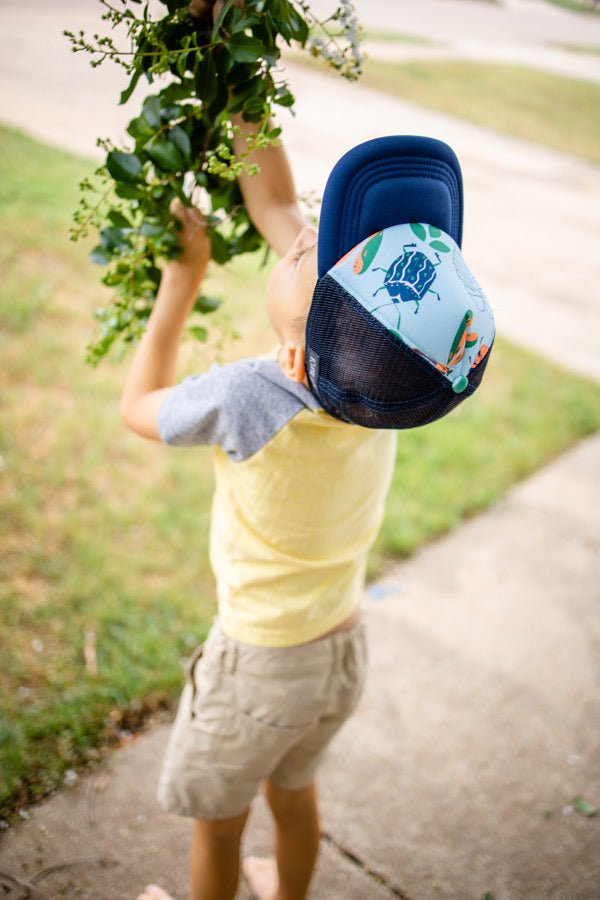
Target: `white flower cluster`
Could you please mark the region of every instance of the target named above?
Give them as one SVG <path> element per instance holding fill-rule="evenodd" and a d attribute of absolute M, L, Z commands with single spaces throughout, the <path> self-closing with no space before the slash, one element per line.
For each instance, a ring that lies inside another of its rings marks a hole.
<path fill-rule="evenodd" d="M 307 47 L 314 56 L 320 56 L 345 77 L 351 80 L 358 78 L 361 73 L 361 66 L 365 56 L 361 48 L 362 28 L 359 23 L 353 3 L 349 0 L 340 0 L 338 8 L 327 20 L 322 22 L 315 19 L 314 24 L 320 31 L 324 32 L 325 38 L 315 34 L 315 27 L 312 28 L 313 33 L 307 41 Z M 311 12 L 306 5 L 304 9 L 305 14 Z"/>

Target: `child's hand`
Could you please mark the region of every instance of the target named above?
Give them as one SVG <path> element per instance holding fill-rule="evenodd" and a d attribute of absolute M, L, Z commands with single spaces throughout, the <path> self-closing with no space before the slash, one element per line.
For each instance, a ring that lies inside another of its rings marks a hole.
<path fill-rule="evenodd" d="M 186 206 L 178 198 L 171 204 L 171 212 L 181 223 L 181 229 L 178 233 L 179 242 L 184 252 L 175 260 L 180 264 L 200 271 L 204 271 L 210 259 L 210 243 L 207 233 L 205 220 L 201 212 L 195 207 Z"/>
<path fill-rule="evenodd" d="M 201 21 L 208 23 L 212 16 L 212 21 L 216 22 L 225 4 L 225 0 L 191 0 L 189 7 L 190 14 Z M 243 8 L 243 0 L 234 0 L 234 5 Z"/>
<path fill-rule="evenodd" d="M 160 439 L 157 423 L 158 409 L 175 381 L 178 348 L 184 330 L 187 317 L 194 305 L 199 285 L 205 273 L 210 257 L 210 245 L 203 216 L 198 209 L 186 206 L 177 198 L 171 205 L 171 213 L 180 220 L 182 226 L 178 234 L 183 251 L 182 255 L 165 266 L 156 299 L 145 332 L 136 348 L 126 380 L 121 401 L 121 414 L 125 423 L 138 434 L 156 440 Z"/>
<path fill-rule="evenodd" d="M 191 15 L 201 21 L 205 21 L 208 25 L 208 21 L 212 18 L 212 8 L 214 5 L 215 0 L 209 1 L 211 0 L 191 0 L 189 7 L 189 11 Z"/>

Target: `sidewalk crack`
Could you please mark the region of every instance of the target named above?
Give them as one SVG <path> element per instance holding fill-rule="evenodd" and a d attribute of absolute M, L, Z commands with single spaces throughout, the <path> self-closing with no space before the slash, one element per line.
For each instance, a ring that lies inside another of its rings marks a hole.
<path fill-rule="evenodd" d="M 365 874 L 382 887 L 401 900 L 411 900 L 409 895 L 380 872 L 376 870 L 337 840 L 330 834 L 326 832 L 321 832 L 321 838 L 343 856 L 351 863 L 362 870 Z"/>

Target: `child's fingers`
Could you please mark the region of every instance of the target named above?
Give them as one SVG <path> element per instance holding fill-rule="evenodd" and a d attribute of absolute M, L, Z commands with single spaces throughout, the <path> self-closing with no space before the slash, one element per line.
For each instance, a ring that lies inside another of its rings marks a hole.
<path fill-rule="evenodd" d="M 208 0 L 191 0 L 188 8 L 191 15 L 196 18 L 201 19 L 209 18 L 214 2 L 208 2 Z"/>
<path fill-rule="evenodd" d="M 188 8 L 191 15 L 200 20 L 208 20 L 212 17 L 213 21 L 217 20 L 225 4 L 225 0 L 191 0 Z M 233 5 L 238 6 L 243 9 L 243 0 L 233 0 Z"/>
<path fill-rule="evenodd" d="M 181 228 L 178 234 L 179 242 L 184 251 L 179 260 L 185 261 L 188 257 L 193 258 L 197 262 L 210 257 L 210 242 L 207 234 L 205 218 L 199 209 L 184 205 L 178 198 L 171 203 L 170 211 L 181 223 Z"/>
<path fill-rule="evenodd" d="M 179 198 L 174 198 L 170 205 L 170 213 L 180 219 L 181 219 L 185 211 L 186 207 L 183 203 Z"/>
<path fill-rule="evenodd" d="M 179 198 L 175 198 L 170 205 L 170 213 L 180 221 L 185 229 L 197 230 L 200 227 L 204 227 L 206 223 L 203 214 L 197 207 L 185 205 Z"/>

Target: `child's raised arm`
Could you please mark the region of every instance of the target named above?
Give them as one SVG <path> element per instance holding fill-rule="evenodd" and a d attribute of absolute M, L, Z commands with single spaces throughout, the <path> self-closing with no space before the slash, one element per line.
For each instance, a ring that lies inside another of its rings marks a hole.
<path fill-rule="evenodd" d="M 300 231 L 308 223 L 299 205 L 293 177 L 288 158 L 283 145 L 279 144 L 255 150 L 247 157 L 250 164 L 256 163 L 259 168 L 258 174 L 251 176 L 245 173 L 240 177 L 239 182 L 250 218 L 263 237 L 279 256 L 283 256 L 294 243 Z M 236 134 L 234 140 L 234 149 L 237 156 L 247 150 L 245 135 L 254 135 L 258 129 L 258 125 L 245 122 L 241 116 L 232 117 L 232 122 L 242 134 Z"/>
<path fill-rule="evenodd" d="M 136 348 L 123 390 L 120 407 L 122 419 L 129 428 L 146 438 L 160 440 L 157 424 L 157 415 L 160 404 L 175 383 L 178 350 L 187 317 L 193 306 L 210 259 L 210 246 L 204 222 L 198 209 L 188 208 L 176 200 L 171 211 L 183 222 L 179 238 L 183 249 L 182 255 L 165 266 L 156 300 L 145 332 Z"/>

